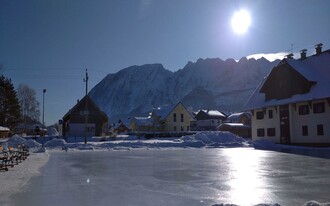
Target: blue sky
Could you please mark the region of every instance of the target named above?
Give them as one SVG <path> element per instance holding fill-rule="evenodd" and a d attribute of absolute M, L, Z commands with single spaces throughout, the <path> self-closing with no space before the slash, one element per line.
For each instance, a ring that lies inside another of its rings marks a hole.
<path fill-rule="evenodd" d="M 12 79 L 16 87 L 22 83 L 27 84 L 36 91 L 38 100 L 42 104 L 42 90 L 47 88 L 45 104 L 45 121 L 47 125 L 55 123 L 80 99 L 84 96 L 85 86 L 83 79 L 87 67 L 89 75 L 89 90 L 108 74 L 132 65 L 140 65 L 148 63 L 162 63 L 166 69 L 173 71 L 183 68 L 188 61 L 195 61 L 199 58 L 209 58 L 218 57 L 222 59 L 232 58 L 236 59 L 253 54 L 266 53 L 291 52 L 298 53 L 301 49 L 308 48 L 308 54 L 314 53 L 314 45 L 322 41 L 325 50 L 330 48 L 330 1 L 324 0 L 309 0 L 271 1 L 257 0 L 253 1 L 179 0 L 32 0 L 0 0 L 0 63 L 3 67 L 0 72 Z M 235 34 L 232 29 L 230 23 L 233 13 L 242 8 L 248 10 L 251 15 L 251 26 L 246 34 L 239 35 Z"/>

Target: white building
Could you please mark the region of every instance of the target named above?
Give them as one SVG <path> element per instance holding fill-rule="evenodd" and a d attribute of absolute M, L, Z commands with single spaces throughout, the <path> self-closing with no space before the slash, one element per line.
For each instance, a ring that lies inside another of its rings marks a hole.
<path fill-rule="evenodd" d="M 316 54 L 306 58 L 306 50 L 302 50 L 301 59 L 294 59 L 290 55 L 289 58 L 283 59 L 257 87 L 246 104 L 244 109 L 252 111 L 252 140 L 265 139 L 270 140 L 276 143 L 289 144 L 312 145 L 325 145 L 330 144 L 330 50 L 321 52 L 322 44 L 316 45 Z"/>
<path fill-rule="evenodd" d="M 217 127 L 227 118 L 225 114 L 217 110 L 200 110 L 195 117 L 197 130 L 216 130 Z"/>

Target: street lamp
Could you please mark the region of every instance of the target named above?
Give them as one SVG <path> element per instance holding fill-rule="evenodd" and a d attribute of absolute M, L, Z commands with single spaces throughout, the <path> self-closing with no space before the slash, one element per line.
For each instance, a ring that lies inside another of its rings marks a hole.
<path fill-rule="evenodd" d="M 44 109 L 45 101 L 45 97 L 46 89 L 43 89 L 43 109 L 42 122 L 43 126 L 45 126 L 44 117 Z"/>
<path fill-rule="evenodd" d="M 44 111 L 45 101 L 45 97 L 46 89 L 43 89 L 43 110 L 42 119 L 42 123 L 43 127 L 40 132 L 42 135 L 42 147 L 44 147 L 44 133 L 43 135 L 44 131 L 45 124 L 44 119 Z"/>

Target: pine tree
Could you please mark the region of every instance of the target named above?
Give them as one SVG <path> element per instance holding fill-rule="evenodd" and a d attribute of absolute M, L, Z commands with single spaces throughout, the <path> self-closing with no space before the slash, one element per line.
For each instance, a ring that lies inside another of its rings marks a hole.
<path fill-rule="evenodd" d="M 20 121 L 20 107 L 16 92 L 11 80 L 1 75 L 0 78 L 0 125 L 3 126 L 7 127 L 12 128 Z"/>

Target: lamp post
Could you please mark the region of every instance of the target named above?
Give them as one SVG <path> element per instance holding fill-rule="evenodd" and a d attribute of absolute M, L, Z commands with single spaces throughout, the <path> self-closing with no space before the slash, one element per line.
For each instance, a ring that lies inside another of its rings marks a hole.
<path fill-rule="evenodd" d="M 43 110 L 42 119 L 42 123 L 43 127 L 45 127 L 44 116 L 44 111 L 45 101 L 45 97 L 46 89 L 43 89 Z M 44 147 L 44 136 L 43 131 L 44 133 L 44 128 L 42 128 L 40 132 L 42 135 L 42 147 Z"/>
<path fill-rule="evenodd" d="M 46 89 L 43 89 L 43 109 L 42 122 L 43 126 L 45 126 L 44 117 L 44 109 L 45 101 L 45 97 Z"/>

